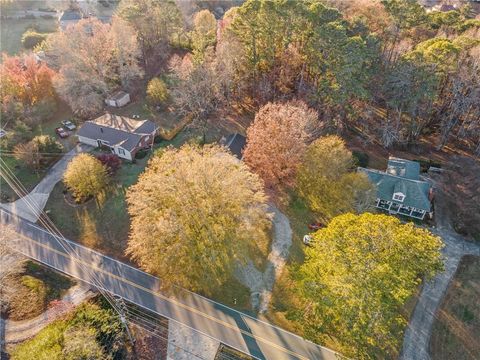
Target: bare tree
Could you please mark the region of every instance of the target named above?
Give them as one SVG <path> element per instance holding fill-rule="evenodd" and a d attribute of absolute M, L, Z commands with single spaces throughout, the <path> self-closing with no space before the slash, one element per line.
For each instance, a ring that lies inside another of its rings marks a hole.
<path fill-rule="evenodd" d="M 200 63 L 194 64 L 188 55 L 182 59 L 176 58 L 171 65 L 171 69 L 174 74 L 176 83 L 173 87 L 171 94 L 180 113 L 192 117 L 192 126 L 199 129 L 205 142 L 209 115 L 215 111 L 224 100 L 219 88 L 214 66 L 215 65 L 211 57 Z"/>
<path fill-rule="evenodd" d="M 59 71 L 55 84 L 56 89 L 62 98 L 66 100 L 74 111 L 85 117 L 95 113 L 102 107 L 103 98 L 108 91 L 120 86 L 128 88 L 133 80 L 143 76 L 143 72 L 138 63 L 140 52 L 134 30 L 127 22 L 119 18 L 114 17 L 111 25 L 102 23 L 95 19 L 89 19 L 83 20 L 63 32 L 56 33 L 49 37 L 46 46 L 46 55 L 49 60 Z"/>

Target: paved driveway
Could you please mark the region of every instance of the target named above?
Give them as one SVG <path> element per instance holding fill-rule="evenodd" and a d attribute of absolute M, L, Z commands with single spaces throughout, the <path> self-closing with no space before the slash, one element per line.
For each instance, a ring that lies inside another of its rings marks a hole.
<path fill-rule="evenodd" d="M 33 190 L 26 196 L 11 203 L 4 203 L 0 204 L 1 207 L 29 221 L 34 222 L 38 220 L 39 215 L 45 206 L 50 194 L 55 186 L 62 178 L 68 164 L 73 157 L 78 154 L 93 149 L 92 147 L 84 144 L 79 144 L 67 153 L 56 163 L 50 168 L 47 174 Z"/>

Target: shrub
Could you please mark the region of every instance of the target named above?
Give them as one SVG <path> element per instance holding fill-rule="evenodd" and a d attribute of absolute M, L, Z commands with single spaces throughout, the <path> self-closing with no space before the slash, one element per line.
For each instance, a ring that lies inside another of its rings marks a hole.
<path fill-rule="evenodd" d="M 31 339 L 24 342 L 15 347 L 11 355 L 11 360 L 50 359 L 101 359 L 124 358 L 124 346 L 123 329 L 119 319 L 112 310 L 104 308 L 96 304 L 87 303 L 79 306 L 73 315 L 66 319 L 56 321 L 47 326 Z"/>
<path fill-rule="evenodd" d="M 41 135 L 33 138 L 32 142 L 38 147 L 39 152 L 47 154 L 59 154 L 61 153 L 63 149 L 63 145 L 56 140 L 53 136 L 47 135 Z"/>
<path fill-rule="evenodd" d="M 26 49 L 32 49 L 36 46 L 38 45 L 42 42 L 46 40 L 47 36 L 46 34 L 42 34 L 35 31 L 36 30 L 28 29 L 23 35 L 21 40 L 23 45 Z"/>
<path fill-rule="evenodd" d="M 113 154 L 101 154 L 97 156 L 97 159 L 106 167 L 108 172 L 112 175 L 113 174 L 121 167 L 121 161 L 120 159 L 117 155 Z"/>
<path fill-rule="evenodd" d="M 369 162 L 369 155 L 366 153 L 357 151 L 353 151 L 352 154 L 354 158 L 355 162 L 356 165 L 362 167 L 367 167 Z"/>
<path fill-rule="evenodd" d="M 143 149 L 141 150 L 139 150 L 135 155 L 135 159 L 141 159 L 145 158 L 146 154 L 147 156 L 148 151 Z"/>
<path fill-rule="evenodd" d="M 64 182 L 78 202 L 83 201 L 92 196 L 97 196 L 107 187 L 108 181 L 108 176 L 106 167 L 98 160 L 90 154 L 79 154 L 70 161 L 64 175 Z"/>
<path fill-rule="evenodd" d="M 147 93 L 148 101 L 155 105 L 159 105 L 165 103 L 169 96 L 167 87 L 164 82 L 164 81 L 157 77 L 152 79 L 148 84 L 147 89 Z"/>

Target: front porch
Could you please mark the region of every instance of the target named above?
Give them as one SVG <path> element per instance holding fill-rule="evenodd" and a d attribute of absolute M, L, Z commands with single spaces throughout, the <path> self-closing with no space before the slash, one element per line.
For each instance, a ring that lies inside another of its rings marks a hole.
<path fill-rule="evenodd" d="M 422 220 L 424 219 L 426 212 L 425 210 L 403 205 L 402 204 L 387 200 L 377 199 L 376 202 L 376 208 L 387 211 L 391 214 L 398 214 L 411 217 Z"/>

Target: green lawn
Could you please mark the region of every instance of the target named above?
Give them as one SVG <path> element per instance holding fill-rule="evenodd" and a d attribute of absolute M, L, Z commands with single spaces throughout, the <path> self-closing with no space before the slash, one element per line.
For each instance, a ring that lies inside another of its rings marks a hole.
<path fill-rule="evenodd" d="M 64 193 L 66 190 L 62 182 L 58 183 L 51 194 L 45 208 L 51 218 L 65 236 L 84 245 L 101 251 L 105 253 L 125 260 L 124 252 L 126 247 L 130 224 L 125 197 L 126 189 L 136 181 L 139 175 L 144 169 L 148 160 L 148 156 L 133 163 L 123 162 L 121 167 L 112 179 L 112 184 L 105 194 L 97 200 L 93 199 L 82 205 L 75 205 L 66 201 Z"/>
<path fill-rule="evenodd" d="M 14 158 L 11 154 L 2 154 L 2 160 L 5 161 L 8 167 L 15 175 L 19 179 L 23 186 L 28 192 L 32 190 L 36 185 L 44 176 L 44 172 L 42 171 L 36 172 L 30 169 L 25 166 L 19 161 Z M 2 177 L 0 179 L 0 200 L 3 202 L 9 202 L 18 199 L 17 195 L 8 185 Z"/>

